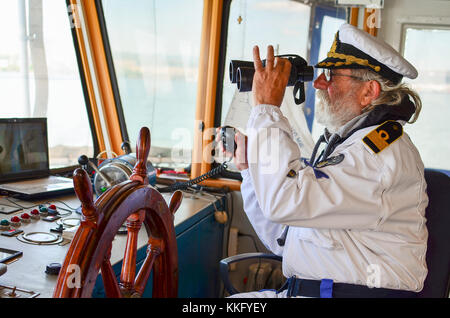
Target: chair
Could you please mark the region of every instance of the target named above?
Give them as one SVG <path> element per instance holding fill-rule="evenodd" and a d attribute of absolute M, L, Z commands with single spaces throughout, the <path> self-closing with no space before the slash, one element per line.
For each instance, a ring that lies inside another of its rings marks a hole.
<path fill-rule="evenodd" d="M 419 298 L 442 298 L 449 297 L 450 285 L 450 177 L 439 171 L 431 169 L 425 169 L 425 177 L 427 184 L 427 191 L 429 198 L 429 204 L 426 210 L 427 226 L 429 234 L 426 258 L 428 269 L 428 274 L 425 280 L 423 290 L 417 294 Z M 231 295 L 239 292 L 232 285 L 229 276 L 228 269 L 230 264 L 247 259 L 258 258 L 262 258 L 275 259 L 281 261 L 281 257 L 272 254 L 256 253 L 247 253 L 229 257 L 220 261 L 220 274 L 225 288 Z"/>
<path fill-rule="evenodd" d="M 424 284 L 424 288 L 419 294 L 419 298 L 439 298 L 448 297 L 450 289 L 450 177 L 443 173 L 436 170 L 429 169 L 425 169 L 425 177 L 427 184 L 427 191 L 429 198 L 429 204 L 426 210 L 427 226 L 429 234 L 426 258 L 428 269 L 428 274 Z"/>

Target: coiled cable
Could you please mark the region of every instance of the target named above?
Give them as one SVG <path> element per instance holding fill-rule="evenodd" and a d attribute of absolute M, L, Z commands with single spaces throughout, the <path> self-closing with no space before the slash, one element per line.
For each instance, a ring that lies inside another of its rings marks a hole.
<path fill-rule="evenodd" d="M 158 188 L 157 190 L 162 193 L 167 192 L 173 192 L 177 190 L 183 190 L 188 188 L 207 179 L 220 174 L 228 168 L 227 162 L 223 162 L 222 164 L 206 173 L 186 182 L 177 182 L 174 184 L 170 186 L 162 188 Z"/>

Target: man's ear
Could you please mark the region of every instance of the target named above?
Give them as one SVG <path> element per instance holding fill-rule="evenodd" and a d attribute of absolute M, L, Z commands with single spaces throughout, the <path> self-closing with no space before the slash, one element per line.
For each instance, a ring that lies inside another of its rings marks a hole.
<path fill-rule="evenodd" d="M 367 106 L 380 95 L 381 87 L 379 82 L 374 80 L 370 80 L 370 81 L 365 82 L 361 93 L 361 97 L 360 101 L 363 108 Z"/>

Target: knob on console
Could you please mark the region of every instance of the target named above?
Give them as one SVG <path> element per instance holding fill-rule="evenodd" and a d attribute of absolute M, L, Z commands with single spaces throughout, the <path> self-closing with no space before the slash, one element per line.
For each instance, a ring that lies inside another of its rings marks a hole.
<path fill-rule="evenodd" d="M 0 222 L 0 230 L 9 230 L 10 228 L 9 229 L 10 222 L 8 220 L 4 219 L 3 218 Z"/>
<path fill-rule="evenodd" d="M 87 165 L 89 161 L 88 157 L 85 155 L 81 155 L 80 157 L 79 155 L 78 162 L 82 167 L 87 166 Z"/>
<path fill-rule="evenodd" d="M 32 209 L 34 210 L 30 211 L 31 217 L 32 219 L 36 219 L 36 220 L 40 219 L 40 214 L 38 210 L 36 209 Z"/>
<path fill-rule="evenodd" d="M 27 223 L 31 222 L 30 221 L 30 215 L 28 213 L 24 213 L 19 217 L 21 217 L 21 221 Z"/>
<path fill-rule="evenodd" d="M 43 206 L 45 205 L 41 205 L 40 204 L 39 209 L 40 216 L 43 216 L 44 217 L 48 215 L 48 211 L 47 207 Z"/>
<path fill-rule="evenodd" d="M 21 219 L 17 216 L 13 216 L 10 220 L 10 225 L 13 226 L 20 226 L 21 222 Z"/>
<path fill-rule="evenodd" d="M 52 204 L 47 207 L 48 215 L 56 215 L 58 214 L 57 209 L 55 205 Z"/>
<path fill-rule="evenodd" d="M 62 265 L 59 263 L 51 263 L 46 266 L 45 274 L 46 273 L 50 275 L 58 275 L 61 269 Z"/>

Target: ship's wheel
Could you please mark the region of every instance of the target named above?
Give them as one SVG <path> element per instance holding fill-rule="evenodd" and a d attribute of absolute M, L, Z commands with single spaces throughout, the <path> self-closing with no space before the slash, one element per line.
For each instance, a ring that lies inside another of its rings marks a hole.
<path fill-rule="evenodd" d="M 137 162 L 129 180 L 116 185 L 104 193 L 94 202 L 92 187 L 87 173 L 82 169 L 75 170 L 73 179 L 76 193 L 82 205 L 82 222 L 72 241 L 61 269 L 53 296 L 66 298 L 91 297 L 97 276 L 101 273 L 105 291 L 107 297 L 141 297 L 153 270 L 153 297 L 177 297 L 178 285 L 178 258 L 174 224 L 174 214 L 181 203 L 182 194 L 179 190 L 173 194 L 168 206 L 162 195 L 148 183 L 146 164 L 150 148 L 150 130 L 144 126 L 140 131 L 136 149 Z M 126 222 L 128 233 L 120 277 L 116 277 L 110 261 L 112 241 L 124 222 Z M 136 262 L 138 233 L 143 223 L 149 237 L 146 258 L 136 274 Z"/>

